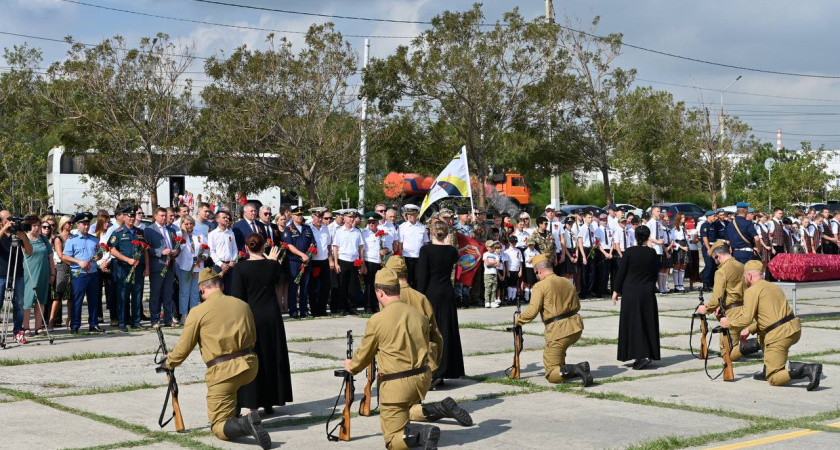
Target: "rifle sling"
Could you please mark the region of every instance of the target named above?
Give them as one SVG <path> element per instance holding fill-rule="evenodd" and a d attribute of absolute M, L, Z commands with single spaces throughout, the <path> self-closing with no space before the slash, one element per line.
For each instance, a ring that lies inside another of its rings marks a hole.
<path fill-rule="evenodd" d="M 422 374 L 430 370 L 429 365 L 423 365 L 421 367 L 404 371 L 391 374 L 378 374 L 378 381 L 382 382 L 405 378 L 416 375 Z"/>
<path fill-rule="evenodd" d="M 166 373 L 169 381 L 164 402 L 158 422 L 160 428 L 163 428 L 175 418 L 175 412 L 173 407 L 172 416 L 164 422 L 164 418 L 168 404 L 169 404 L 170 396 L 174 397 L 177 396 L 178 388 L 176 380 L 173 371 L 167 369 Z"/>
<path fill-rule="evenodd" d="M 571 317 L 579 313 L 576 309 L 575 311 L 568 312 L 543 321 L 544 325 L 547 326 L 552 323 Z"/>

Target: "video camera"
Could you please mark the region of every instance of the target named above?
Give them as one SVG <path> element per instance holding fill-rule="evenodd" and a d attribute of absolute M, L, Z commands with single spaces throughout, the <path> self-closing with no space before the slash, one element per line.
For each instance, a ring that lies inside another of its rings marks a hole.
<path fill-rule="evenodd" d="M 32 226 L 32 222 L 27 220 L 25 218 L 18 216 L 13 216 L 6 219 L 12 223 L 12 225 L 9 229 L 10 233 L 14 234 L 21 231 L 25 233 L 31 231 Z"/>

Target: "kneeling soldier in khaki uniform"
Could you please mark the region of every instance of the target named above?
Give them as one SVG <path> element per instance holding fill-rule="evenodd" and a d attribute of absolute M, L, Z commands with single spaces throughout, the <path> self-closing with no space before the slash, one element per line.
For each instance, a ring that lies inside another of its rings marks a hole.
<path fill-rule="evenodd" d="M 710 247 L 711 257 L 718 265 L 714 276 L 714 285 L 712 295 L 707 305 L 701 305 L 698 309 L 698 313 L 705 314 L 714 312 L 720 307 L 724 310 L 726 317 L 733 319 L 738 318 L 738 323 L 743 322 L 739 319 L 745 312 L 743 297 L 744 290 L 743 283 L 743 270 L 744 266 L 731 255 L 729 246 L 724 241 L 717 241 Z M 743 344 L 733 345 L 730 352 L 731 361 L 737 361 L 744 355 L 756 353 L 760 348 L 756 339 L 749 339 Z M 756 326 L 751 317 L 744 326 L 732 327 L 730 331 L 734 338 L 741 332 L 743 328 L 748 326 L 750 333 L 756 333 Z M 720 339 L 720 351 L 723 352 L 724 341 Z"/>
<path fill-rule="evenodd" d="M 806 390 L 810 391 L 819 386 L 822 369 L 822 365 L 791 362 L 789 370 L 785 370 L 789 349 L 801 339 L 801 326 L 800 319 L 795 317 L 781 289 L 762 278 L 763 266 L 761 262 L 753 260 L 745 263 L 743 277 L 748 287 L 744 295 L 744 313 L 736 318 L 721 318 L 721 327 L 743 328 L 739 335 L 744 338 L 750 334 L 750 330 L 744 327 L 755 318 L 757 322 L 757 332 L 763 348 L 765 365 L 763 371 L 754 375 L 755 379 L 768 381 L 771 386 L 785 385 L 793 379 L 808 378 L 809 382 Z"/>
<path fill-rule="evenodd" d="M 545 369 L 545 378 L 552 383 L 562 383 L 571 378 L 581 377 L 584 386 L 588 386 L 593 382 L 588 362 L 573 364 L 565 364 L 566 350 L 580 339 L 583 329 L 583 321 L 579 314 L 580 304 L 575 287 L 568 279 L 559 277 L 554 274 L 551 262 L 542 253 L 533 257 L 533 266 L 539 281 L 533 286 L 529 305 L 517 319 L 517 324 L 521 325 L 531 322 L 539 312 L 545 327 L 545 345 L 543 358 Z"/>
<path fill-rule="evenodd" d="M 271 448 L 271 438 L 261 426 L 261 420 L 258 412 L 252 412 L 246 416 L 236 418 L 237 391 L 242 386 L 254 380 L 258 370 L 258 357 L 252 350 L 256 341 L 256 333 L 254 319 L 248 304 L 234 297 L 223 295 L 222 290 L 223 286 L 221 276 L 211 268 L 205 268 L 199 274 L 199 290 L 203 301 L 190 311 L 181 337 L 162 365 L 171 370 L 183 363 L 197 343 L 201 343 L 200 350 L 207 369 L 205 376 L 207 387 L 207 409 L 212 432 L 218 439 L 227 440 L 249 435 L 253 436 L 264 450 Z"/>
<path fill-rule="evenodd" d="M 431 380 L 428 352 L 429 344 L 429 321 L 417 309 L 399 300 L 400 286 L 396 273 L 390 269 L 381 269 L 375 276 L 374 290 L 382 309 L 368 320 L 363 341 L 352 359 L 345 360 L 344 369 L 355 375 L 366 368 L 375 355 L 378 361 L 379 373 L 380 422 L 387 449 L 436 448 L 441 431 L 437 426 L 409 425 L 411 407 L 423 400 Z"/>
<path fill-rule="evenodd" d="M 410 287 L 408 283 L 407 266 L 402 256 L 391 256 L 385 264 L 385 268 L 394 270 L 398 277 L 400 285 L 399 297 L 401 301 L 412 306 L 422 313 L 430 322 L 429 335 L 428 364 L 432 374 L 437 369 L 442 355 L 443 338 L 439 331 L 432 307 L 426 296 Z M 452 418 L 458 421 L 462 426 L 470 426 L 474 423 L 468 412 L 458 406 L 454 399 L 447 396 L 442 402 L 415 404 L 410 408 L 410 420 L 414 422 L 433 422 L 443 418 Z"/>

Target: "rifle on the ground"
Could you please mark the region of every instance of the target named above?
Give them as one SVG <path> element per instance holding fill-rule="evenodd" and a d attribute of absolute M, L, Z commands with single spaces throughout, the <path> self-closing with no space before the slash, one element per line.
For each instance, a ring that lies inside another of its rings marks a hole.
<path fill-rule="evenodd" d="M 514 354 L 513 365 L 504 372 L 512 379 L 519 379 L 521 374 L 520 359 L 520 354 L 524 345 L 523 331 L 522 326 L 517 324 L 517 319 L 521 312 L 521 294 L 517 296 L 517 308 L 513 315 L 513 327 L 507 327 L 506 330 L 513 333 L 514 341 Z"/>
<path fill-rule="evenodd" d="M 336 442 L 340 440 L 346 441 L 350 441 L 350 420 L 351 408 L 354 398 L 355 389 L 354 384 L 354 379 L 352 373 L 343 369 L 334 370 L 334 376 L 343 378 L 341 390 L 336 400 L 333 411 L 328 420 L 326 426 L 327 436 L 329 441 Z M 329 425 L 336 412 L 337 408 L 342 396 L 342 392 L 345 400 L 345 406 L 342 415 L 341 421 L 334 427 L 330 429 Z M 347 330 L 347 351 L 346 355 L 347 359 L 353 358 L 352 349 L 353 339 L 351 330 Z M 340 429 L 338 436 L 333 435 L 336 429 Z"/>
<path fill-rule="evenodd" d="M 377 381 L 377 387 L 378 389 L 376 357 L 374 357 L 368 367 L 366 376 L 367 378 L 365 387 L 363 392 L 363 396 L 360 402 L 359 414 L 363 416 L 371 416 L 371 411 L 372 387 L 374 382 Z"/>
<path fill-rule="evenodd" d="M 689 340 L 690 353 L 698 359 L 708 359 L 708 345 L 706 341 L 708 330 L 708 326 L 707 319 L 705 314 L 698 314 L 698 308 L 704 304 L 703 292 L 701 288 L 699 295 L 699 304 L 692 315 L 692 319 Z M 695 319 L 700 321 L 701 340 L 700 343 L 701 345 L 699 355 L 695 354 L 692 343 Z"/>
<path fill-rule="evenodd" d="M 718 326 L 712 330 L 712 334 L 718 333 L 720 334 L 719 338 L 721 341 L 721 356 L 724 362 L 724 366 L 720 374 L 713 378 L 706 372 L 710 379 L 714 380 L 723 375 L 723 381 L 734 381 L 734 375 L 733 364 L 731 358 L 731 353 L 733 342 L 729 328 L 725 328 Z M 724 303 L 722 298 L 719 303 L 720 305 L 719 309 L 720 313 L 719 319 L 726 317 Z M 709 341 L 711 343 L 711 335 Z"/>
<path fill-rule="evenodd" d="M 158 373 L 166 373 L 168 380 L 167 392 L 158 423 L 161 428 L 165 427 L 170 421 L 175 420 L 175 428 L 177 432 L 183 432 L 185 427 L 178 399 L 178 384 L 174 373 L 174 369 L 167 369 L 162 364 L 166 359 L 168 353 L 162 329 L 160 327 L 156 329 L 160 344 L 153 359 L 158 366 L 155 371 Z M 171 395 L 173 410 L 172 416 L 164 422 L 164 417 L 169 401 Z"/>

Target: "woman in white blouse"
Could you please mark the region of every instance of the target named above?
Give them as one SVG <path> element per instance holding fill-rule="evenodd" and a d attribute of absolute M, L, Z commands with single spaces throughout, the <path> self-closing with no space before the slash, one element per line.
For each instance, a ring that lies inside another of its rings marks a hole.
<path fill-rule="evenodd" d="M 188 311 L 199 304 L 198 273 L 204 266 L 204 262 L 209 255 L 209 249 L 201 250 L 203 245 L 207 245 L 206 238 L 199 234 L 193 235 L 195 221 L 192 216 L 181 216 L 181 231 L 177 234 L 185 240 L 181 245 L 180 251 L 176 261 L 176 275 L 179 281 L 179 306 L 182 317 L 182 323 L 186 323 Z"/>

